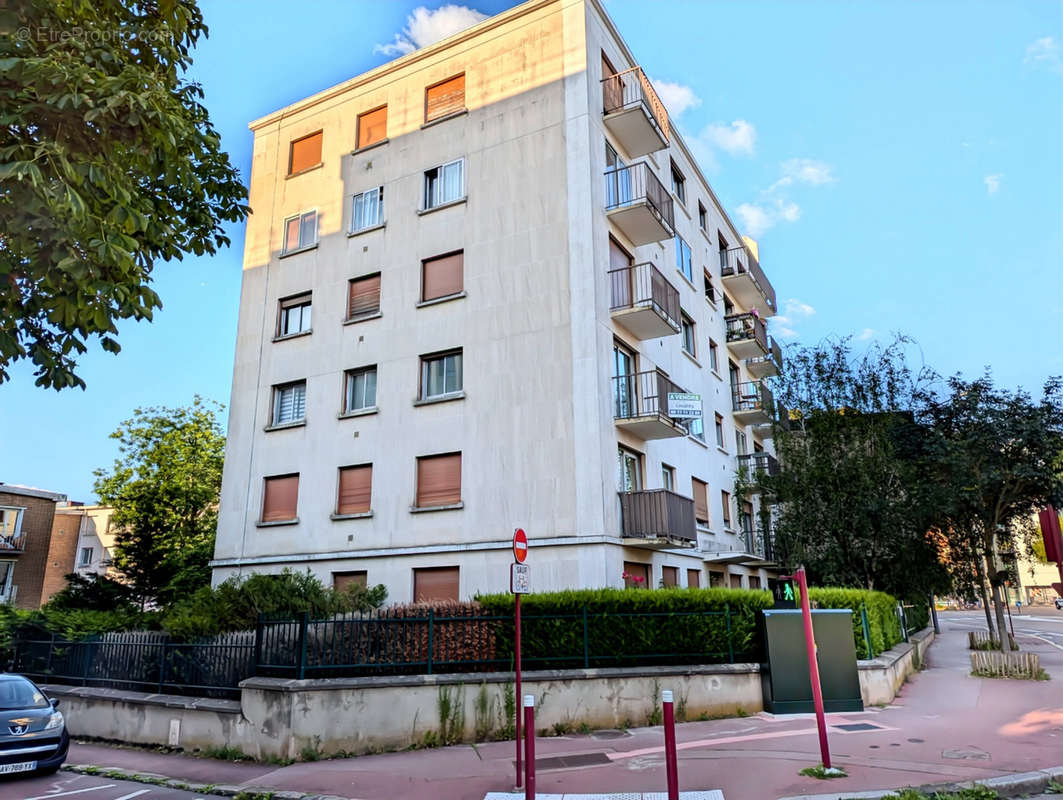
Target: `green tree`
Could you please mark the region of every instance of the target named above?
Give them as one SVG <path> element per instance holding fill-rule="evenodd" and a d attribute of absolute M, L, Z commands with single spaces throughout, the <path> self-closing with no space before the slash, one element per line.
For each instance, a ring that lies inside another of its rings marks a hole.
<path fill-rule="evenodd" d="M 1006 580 L 1013 580 L 1015 554 L 1027 547 L 1036 528 L 1032 521 L 1034 513 L 1047 504 L 1059 505 L 1063 495 L 1063 381 L 1053 377 L 1046 382 L 1038 400 L 1022 389 L 1011 391 L 995 387 L 989 374 L 969 382 L 958 376 L 949 379 L 945 390 L 926 396 L 926 415 L 942 445 L 936 478 L 947 501 L 943 509 L 947 515 L 946 530 L 956 553 L 967 553 L 977 571 L 988 579 L 995 609 L 997 631 L 1005 631 L 1002 589 Z"/>
<path fill-rule="evenodd" d="M 165 606 L 209 583 L 222 473 L 225 440 L 216 413 L 222 406 L 204 401 L 197 396 L 190 407 L 139 409 L 110 436 L 120 442 L 119 454 L 110 471 L 96 470 L 95 490 L 102 503 L 115 507 L 112 523 L 116 528 L 115 563 L 141 605 L 150 600 Z"/>
<path fill-rule="evenodd" d="M 935 520 L 935 495 L 925 475 L 933 459 L 925 446 L 925 432 L 915 412 L 921 386 L 934 375 L 928 370 L 913 371 L 908 365 L 905 351 L 911 342 L 901 336 L 885 348 L 874 344 L 863 353 L 854 353 L 849 339 L 825 342 L 815 347 L 796 347 L 787 354 L 786 370 L 777 382 L 779 398 L 790 411 L 790 425 L 777 427 L 773 441 L 782 469 L 778 475 L 739 476 L 742 491 L 758 491 L 775 506 L 775 546 L 778 557 L 789 566 L 805 565 L 814 583 L 881 590 L 905 598 L 948 588 L 948 575 L 939 562 L 937 541 L 929 533 Z"/>
<path fill-rule="evenodd" d="M 11 364 L 25 358 L 35 364 L 36 385 L 57 390 L 86 384 L 75 372 L 78 357 L 95 337 L 106 352 L 119 353 L 116 321 L 149 319 L 162 302 L 150 286 L 156 262 L 213 253 L 230 242 L 221 225 L 246 217 L 245 191 L 201 102 L 201 87 L 184 79 L 193 46 L 208 31 L 194 0 L 22 0 L 0 11 L 6 35 L 0 36 L 0 229 L 0 384 L 8 379 Z"/>

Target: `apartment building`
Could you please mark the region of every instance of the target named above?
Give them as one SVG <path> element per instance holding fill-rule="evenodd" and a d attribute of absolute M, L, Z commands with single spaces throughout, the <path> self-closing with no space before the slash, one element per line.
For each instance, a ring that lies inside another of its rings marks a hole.
<path fill-rule="evenodd" d="M 772 569 L 769 510 L 734 490 L 739 469 L 776 469 L 770 438 L 777 413 L 766 379 L 779 372 L 781 355 L 765 328 L 776 309 L 775 292 L 759 265 L 757 246 L 742 236 L 718 201 L 645 75 L 597 0 L 531 0 L 476 26 L 255 121 L 250 203 L 229 429 L 214 565 L 215 582 L 247 571 L 312 570 L 328 583 L 384 583 L 393 602 L 458 597 L 508 589 L 511 532 L 519 525 L 529 534 L 533 589 L 644 585 L 759 587 Z"/>
<path fill-rule="evenodd" d="M 10 604 L 23 609 L 37 609 L 66 585 L 65 575 L 71 572 L 78 531 L 63 524 L 55 525 L 56 504 L 66 500 L 66 495 L 18 485 L 0 483 L 0 603 Z"/>
<path fill-rule="evenodd" d="M 72 503 L 59 506 L 56 510 L 56 525 L 62 523 L 76 529 L 77 537 L 74 560 L 69 571 L 85 577 L 96 575 L 104 576 L 115 573 L 112 566 L 115 534 L 111 524 L 111 518 L 115 509 L 108 506 Z"/>

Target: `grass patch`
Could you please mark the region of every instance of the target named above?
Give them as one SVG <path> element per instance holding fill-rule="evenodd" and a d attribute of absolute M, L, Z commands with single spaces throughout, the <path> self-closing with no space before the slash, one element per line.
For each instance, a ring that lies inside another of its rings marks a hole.
<path fill-rule="evenodd" d="M 248 755 L 239 749 L 231 746 L 224 746 L 220 747 L 212 747 L 201 750 L 198 754 L 203 757 L 235 762 L 240 761 L 254 761 L 253 757 Z"/>
<path fill-rule="evenodd" d="M 823 780 L 848 777 L 847 773 L 842 769 L 837 767 L 827 768 L 822 765 L 815 765 L 817 766 L 804 768 L 799 771 L 800 775 Z"/>
<path fill-rule="evenodd" d="M 914 789 L 908 789 L 898 793 L 886 796 L 882 800 L 999 800 L 999 795 L 994 791 L 982 785 L 967 789 L 962 789 L 956 792 L 936 792 L 929 795 Z"/>

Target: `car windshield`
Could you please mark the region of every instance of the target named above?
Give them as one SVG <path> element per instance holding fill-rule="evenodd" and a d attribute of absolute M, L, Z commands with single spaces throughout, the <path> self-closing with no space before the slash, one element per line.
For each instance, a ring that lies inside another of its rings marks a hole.
<path fill-rule="evenodd" d="M 45 708 L 50 704 L 43 694 L 28 680 L 19 676 L 0 676 L 0 710 L 17 710 L 35 708 Z"/>

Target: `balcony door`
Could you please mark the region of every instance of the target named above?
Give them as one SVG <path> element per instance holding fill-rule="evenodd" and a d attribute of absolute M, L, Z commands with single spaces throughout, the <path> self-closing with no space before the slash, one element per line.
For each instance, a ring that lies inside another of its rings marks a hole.
<path fill-rule="evenodd" d="M 630 172 L 613 147 L 606 142 L 606 208 L 614 208 L 628 203 L 632 200 L 631 179 Z"/>
<path fill-rule="evenodd" d="M 612 294 L 612 308 L 628 308 L 632 306 L 635 298 L 634 287 L 634 270 L 625 269 L 633 265 L 633 257 L 610 235 L 609 240 L 609 270 L 613 272 L 611 276 Z M 614 272 L 614 270 L 624 270 L 620 272 Z"/>
<path fill-rule="evenodd" d="M 613 374 L 614 418 L 625 419 L 636 416 L 635 375 L 635 357 L 633 352 L 618 342 L 614 342 L 613 353 Z"/>
<path fill-rule="evenodd" d="M 623 493 L 642 491 L 642 480 L 640 460 L 639 454 L 620 446 L 618 452 L 618 491 Z"/>
<path fill-rule="evenodd" d="M 602 55 L 603 105 L 605 112 L 609 113 L 621 107 L 623 103 L 622 80 L 616 73 L 615 69 L 603 53 Z"/>

